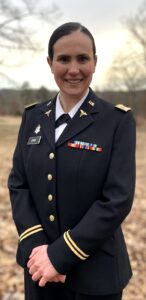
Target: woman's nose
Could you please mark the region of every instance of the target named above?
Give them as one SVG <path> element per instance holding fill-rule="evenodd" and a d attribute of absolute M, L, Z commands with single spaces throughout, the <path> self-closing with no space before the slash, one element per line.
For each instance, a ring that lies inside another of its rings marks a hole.
<path fill-rule="evenodd" d="M 68 70 L 68 73 L 72 74 L 76 74 L 79 73 L 79 67 L 77 62 L 71 62 Z"/>

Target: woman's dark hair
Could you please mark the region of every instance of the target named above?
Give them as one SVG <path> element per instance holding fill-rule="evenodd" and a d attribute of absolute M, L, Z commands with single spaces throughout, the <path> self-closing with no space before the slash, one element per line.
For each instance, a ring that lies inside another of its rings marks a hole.
<path fill-rule="evenodd" d="M 90 37 L 91 40 L 93 45 L 93 53 L 95 58 L 96 52 L 95 42 L 93 37 L 89 30 L 84 26 L 77 22 L 68 22 L 58 27 L 52 34 L 49 41 L 48 48 L 48 54 L 50 59 L 53 60 L 53 53 L 54 55 L 53 47 L 56 42 L 62 37 L 66 35 L 68 35 L 75 31 L 79 31 L 85 34 Z"/>

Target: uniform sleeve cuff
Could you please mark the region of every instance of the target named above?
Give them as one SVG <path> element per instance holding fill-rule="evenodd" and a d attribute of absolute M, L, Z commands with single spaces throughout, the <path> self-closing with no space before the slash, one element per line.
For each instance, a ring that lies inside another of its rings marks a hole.
<path fill-rule="evenodd" d="M 62 236 L 53 243 L 48 247 L 48 255 L 53 265 L 57 271 L 61 274 L 65 274 L 75 267 L 75 266 L 79 264 L 83 261 L 87 259 L 89 256 L 88 254 L 82 251 L 71 237 L 69 231 L 68 231 L 66 232 L 65 232 L 63 236 Z"/>
<path fill-rule="evenodd" d="M 32 234 L 28 235 L 29 232 L 25 234 L 27 234 L 27 236 L 25 235 L 21 235 L 19 239 L 18 249 L 17 254 L 17 262 L 20 266 L 25 267 L 27 266 L 27 263 L 29 259 L 29 255 L 30 255 L 33 249 L 34 248 L 38 246 L 46 244 L 47 244 L 48 246 L 49 242 L 46 235 L 45 235 L 44 231 L 39 230 L 41 231 L 36 231 Z M 24 238 L 25 237 L 27 238 Z"/>

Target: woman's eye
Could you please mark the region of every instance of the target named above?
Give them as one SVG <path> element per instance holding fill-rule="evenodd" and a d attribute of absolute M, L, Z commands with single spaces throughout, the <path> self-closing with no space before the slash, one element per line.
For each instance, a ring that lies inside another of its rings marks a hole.
<path fill-rule="evenodd" d="M 90 59 L 86 56 L 79 56 L 78 61 L 79 59 L 79 62 L 83 63 L 89 60 Z"/>
<path fill-rule="evenodd" d="M 69 62 L 69 57 L 67 56 L 62 56 L 58 58 L 58 62 L 59 61 L 63 63 L 65 63 Z"/>

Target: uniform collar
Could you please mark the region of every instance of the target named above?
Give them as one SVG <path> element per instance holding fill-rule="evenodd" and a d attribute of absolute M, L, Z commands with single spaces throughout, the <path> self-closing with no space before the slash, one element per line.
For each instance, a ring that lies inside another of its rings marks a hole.
<path fill-rule="evenodd" d="M 86 98 L 78 109 L 71 121 L 65 129 L 57 141 L 56 145 L 55 142 L 55 117 L 56 97 L 48 102 L 41 104 L 41 119 L 40 121 L 43 129 L 48 141 L 52 146 L 54 148 L 59 146 L 72 138 L 79 133 L 84 130 L 89 126 L 95 121 L 96 115 L 100 110 L 101 109 L 101 105 L 99 100 L 95 93 L 90 89 L 89 88 L 89 92 Z"/>
<path fill-rule="evenodd" d="M 82 101 L 84 99 L 83 103 L 80 105 L 79 106 L 77 110 L 74 115 L 76 114 L 79 109 L 79 108 L 87 110 L 87 112 L 93 114 L 91 113 L 98 112 L 101 110 L 101 107 L 99 99 L 96 95 L 92 90 L 93 89 L 89 88 L 89 92 L 79 101 Z M 42 114 L 51 115 L 51 112 L 53 112 L 55 116 L 55 112 L 56 103 L 58 95 L 57 95 L 52 99 L 51 99 L 48 101 L 40 104 L 40 110 L 44 113 Z M 79 103 L 78 101 L 77 105 Z M 74 106 L 73 110 L 75 108 Z M 54 116 L 54 121 L 55 119 L 55 118 Z M 85 98 L 86 95 L 86 100 Z M 71 117 L 73 117 L 72 115 Z M 64 111 L 63 112 L 64 114 Z M 70 115 L 70 112 L 69 113 Z"/>
<path fill-rule="evenodd" d="M 68 113 L 71 118 L 73 118 L 76 113 L 80 107 L 81 107 L 87 96 L 89 92 L 89 87 L 85 94 L 77 103 Z M 55 116 L 55 120 L 57 120 L 61 115 L 65 113 L 61 105 L 60 100 L 60 94 L 57 95 L 56 103 Z"/>

